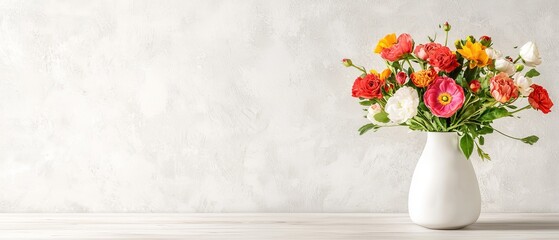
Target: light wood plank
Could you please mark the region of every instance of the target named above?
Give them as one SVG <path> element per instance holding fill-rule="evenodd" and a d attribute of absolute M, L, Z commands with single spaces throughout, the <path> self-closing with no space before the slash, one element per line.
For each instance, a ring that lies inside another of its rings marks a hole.
<path fill-rule="evenodd" d="M 519 213 L 497 214 L 483 214 L 476 224 L 461 230 L 432 230 L 423 228 L 410 222 L 407 214 L 306 213 L 235 214 L 145 214 L 141 213 L 107 214 L 72 214 L 0 214 L 0 239 L 202 239 L 350 239 L 354 240 L 363 239 L 559 239 L 559 214 L 525 214 Z"/>

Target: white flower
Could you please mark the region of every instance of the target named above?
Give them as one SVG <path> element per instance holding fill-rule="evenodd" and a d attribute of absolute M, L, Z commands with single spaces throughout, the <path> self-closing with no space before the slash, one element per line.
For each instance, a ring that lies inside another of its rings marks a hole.
<path fill-rule="evenodd" d="M 502 58 L 502 53 L 499 51 L 492 48 L 486 48 L 485 50 L 487 55 L 492 59 L 498 59 Z"/>
<path fill-rule="evenodd" d="M 519 53 L 519 54 L 526 64 L 527 65 L 533 67 L 537 66 L 537 65 L 541 64 L 542 61 L 537 47 L 536 44 L 530 41 L 525 44 L 520 48 Z"/>
<path fill-rule="evenodd" d="M 382 107 L 377 103 L 376 103 L 372 105 L 368 108 L 367 120 L 368 118 L 373 124 L 381 126 L 385 126 L 390 125 L 390 121 L 389 123 L 384 123 L 377 121 L 374 117 L 376 114 L 382 112 Z"/>
<path fill-rule="evenodd" d="M 520 74 L 522 73 L 515 73 L 513 77 L 514 84 L 516 85 L 519 91 L 522 96 L 528 96 L 533 90 L 533 88 L 531 88 L 532 82 L 531 78 L 526 77 L 522 75 Z"/>
<path fill-rule="evenodd" d="M 501 72 L 505 72 L 508 76 L 513 75 L 516 71 L 515 65 L 511 62 L 505 59 L 502 58 L 500 59 L 495 60 L 495 69 L 499 70 Z"/>
<path fill-rule="evenodd" d="M 388 117 L 392 122 L 396 124 L 400 124 L 405 122 L 416 115 L 418 110 L 419 100 L 417 91 L 411 87 L 406 86 L 397 90 L 393 96 L 389 98 L 387 102 L 385 107 L 385 111 L 388 115 Z"/>

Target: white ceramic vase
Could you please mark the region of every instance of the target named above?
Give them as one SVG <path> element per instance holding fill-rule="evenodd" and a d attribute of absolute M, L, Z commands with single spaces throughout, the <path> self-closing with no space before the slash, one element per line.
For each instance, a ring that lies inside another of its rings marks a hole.
<path fill-rule="evenodd" d="M 480 214 L 481 200 L 478 182 L 471 161 L 466 159 L 459 148 L 458 134 L 454 132 L 429 132 L 423 152 L 416 166 L 413 176 L 409 193 L 408 205 L 410 218 L 415 223 L 424 227 L 434 229 L 459 229 L 476 222 Z"/>

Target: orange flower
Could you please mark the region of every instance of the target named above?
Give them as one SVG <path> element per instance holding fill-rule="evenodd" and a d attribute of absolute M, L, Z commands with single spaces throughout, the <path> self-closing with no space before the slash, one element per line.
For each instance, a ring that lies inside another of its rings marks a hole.
<path fill-rule="evenodd" d="M 485 46 L 483 46 L 480 42 L 472 43 L 469 38 L 464 46 L 462 44 L 462 49 L 458 49 L 457 52 L 459 52 L 464 58 L 469 60 L 470 61 L 469 66 L 469 68 L 482 67 L 486 66 L 490 63 L 490 59 L 486 52 L 485 51 Z"/>
<path fill-rule="evenodd" d="M 376 53 L 381 53 L 381 51 L 387 48 L 389 48 L 396 44 L 397 42 L 396 34 L 394 33 L 387 35 L 379 41 L 374 51 Z"/>
<path fill-rule="evenodd" d="M 410 77 L 413 83 L 418 87 L 425 87 L 431 84 L 433 80 L 437 77 L 437 73 L 434 69 L 430 68 L 431 69 L 423 70 L 412 73 Z"/>
<path fill-rule="evenodd" d="M 490 79 L 490 93 L 494 99 L 501 103 L 505 103 L 512 99 L 516 99 L 518 96 L 518 90 L 514 83 L 513 79 L 512 79 L 505 73 L 501 72 L 495 76 Z"/>

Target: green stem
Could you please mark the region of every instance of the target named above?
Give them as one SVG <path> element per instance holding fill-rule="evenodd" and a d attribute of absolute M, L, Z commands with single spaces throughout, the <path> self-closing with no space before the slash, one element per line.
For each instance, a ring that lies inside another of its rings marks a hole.
<path fill-rule="evenodd" d="M 412 72 L 416 72 L 415 71 L 411 63 L 407 57 L 405 60 L 409 65 L 412 71 Z"/>
<path fill-rule="evenodd" d="M 390 65 L 388 61 L 385 61 L 385 64 L 388 69 L 391 69 L 389 70 L 393 73 L 396 73 L 396 69 Z"/>
<path fill-rule="evenodd" d="M 427 117 L 420 111 L 419 110 L 418 115 L 422 115 L 417 118 L 417 119 L 421 120 L 422 124 L 423 122 L 427 131 L 432 130 L 436 130 L 437 128 L 433 121 L 431 121 L 427 120 Z M 428 127 L 430 126 L 431 128 Z"/>
<path fill-rule="evenodd" d="M 360 69 L 359 67 L 352 64 L 351 66 L 365 73 L 366 74 L 367 74 L 366 69 L 362 66 Z"/>
<path fill-rule="evenodd" d="M 447 46 L 448 35 L 448 31 L 445 31 L 445 46 Z"/>
<path fill-rule="evenodd" d="M 424 129 L 428 131 L 428 127 L 422 122 L 418 120 L 419 118 L 417 119 L 413 118 L 409 120 L 411 121 L 409 122 L 412 122 L 416 124 L 421 126 Z"/>
<path fill-rule="evenodd" d="M 513 62 L 515 65 L 521 58 L 521 56 L 518 56 Z"/>
<path fill-rule="evenodd" d="M 421 61 L 420 65 L 423 71 L 424 70 L 426 69 L 426 63 L 422 61 Z"/>
<path fill-rule="evenodd" d="M 381 106 L 385 106 L 386 104 L 386 100 L 382 98 L 378 98 L 377 101 Z"/>
<path fill-rule="evenodd" d="M 499 133 L 504 136 L 508 137 L 512 139 L 519 140 L 523 140 L 520 138 L 513 137 L 502 132 L 494 128 L 493 129 L 493 130 Z"/>
<path fill-rule="evenodd" d="M 530 106 L 532 105 L 528 105 L 524 107 L 514 111 L 510 112 L 510 114 L 513 114 L 532 107 Z"/>
<path fill-rule="evenodd" d="M 497 102 L 493 102 L 487 106 L 484 106 L 472 114 L 465 118 L 462 116 L 460 117 L 458 121 L 447 129 L 447 131 L 449 131 L 457 128 L 469 123 L 479 124 L 480 123 L 470 122 L 469 119 L 473 116 L 475 116 L 484 112 L 487 108 L 493 106 Z"/>

